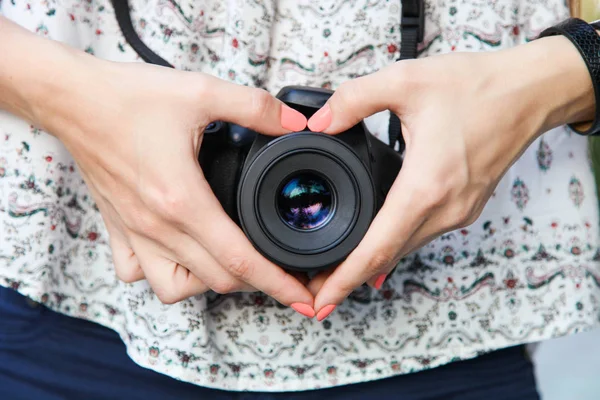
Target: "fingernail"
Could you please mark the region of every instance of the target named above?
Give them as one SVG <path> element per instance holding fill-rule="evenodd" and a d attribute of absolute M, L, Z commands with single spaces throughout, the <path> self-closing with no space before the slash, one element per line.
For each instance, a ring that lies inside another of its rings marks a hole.
<path fill-rule="evenodd" d="M 321 321 L 328 317 L 331 313 L 336 307 L 336 305 L 327 305 L 321 309 L 317 315 L 317 320 L 320 321 Z"/>
<path fill-rule="evenodd" d="M 316 132 L 322 132 L 330 126 L 332 121 L 332 117 L 331 110 L 330 106 L 327 104 L 317 111 L 308 121 L 308 126 L 311 131 Z"/>
<path fill-rule="evenodd" d="M 288 130 L 296 132 L 297 131 L 301 131 L 305 129 L 307 121 L 305 116 L 301 113 L 295 110 L 284 104 L 281 104 L 281 123 L 282 127 Z"/>
<path fill-rule="evenodd" d="M 382 286 L 385 281 L 387 274 L 381 274 L 377 279 L 374 284 L 375 289 L 380 290 Z"/>
<path fill-rule="evenodd" d="M 309 318 L 313 318 L 315 316 L 315 312 L 313 308 L 310 306 L 306 304 L 300 303 L 295 303 L 291 304 L 291 306 L 295 311 Z"/>

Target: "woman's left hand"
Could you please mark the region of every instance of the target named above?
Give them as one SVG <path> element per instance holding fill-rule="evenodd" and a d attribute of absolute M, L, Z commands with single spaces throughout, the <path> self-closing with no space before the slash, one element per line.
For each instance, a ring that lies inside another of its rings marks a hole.
<path fill-rule="evenodd" d="M 550 37 L 508 50 L 490 53 L 459 53 L 399 62 L 373 74 L 342 84 L 325 106 L 310 119 L 308 125 L 311 130 L 334 134 L 342 132 L 371 114 L 388 109 L 400 116 L 406 148 L 403 166 L 384 204 L 361 243 L 338 268 L 311 281 L 309 287 L 316 296 L 315 309 L 319 320 L 323 319 L 355 289 L 366 282 L 377 289 L 402 257 L 446 232 L 469 225 L 476 220 L 505 172 L 540 134 L 555 126 L 591 118 L 594 109 L 593 92 L 588 72 L 576 49 L 564 37 Z"/>

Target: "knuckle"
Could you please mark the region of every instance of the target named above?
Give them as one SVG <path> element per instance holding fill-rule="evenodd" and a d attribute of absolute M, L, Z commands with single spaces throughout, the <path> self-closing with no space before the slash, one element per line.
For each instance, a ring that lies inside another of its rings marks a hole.
<path fill-rule="evenodd" d="M 206 104 L 206 99 L 213 98 L 215 95 L 215 93 L 218 89 L 216 84 L 216 80 L 213 76 L 207 75 L 190 75 L 190 79 L 191 78 L 189 87 L 193 90 L 188 91 L 192 96 L 192 101 L 196 103 L 193 104 Z M 206 107 L 206 112 L 210 112 L 210 107 Z"/>
<path fill-rule="evenodd" d="M 267 91 L 260 89 L 251 89 L 251 108 L 253 116 L 260 120 L 261 120 L 267 117 L 271 109 L 272 99 L 271 95 Z"/>
<path fill-rule="evenodd" d="M 150 213 L 146 212 L 137 213 L 129 223 L 129 228 L 134 231 L 138 232 L 146 237 L 153 238 L 157 237 L 161 230 L 160 223 L 159 219 Z"/>
<path fill-rule="evenodd" d="M 434 184 L 431 191 L 431 196 L 433 201 L 436 206 L 441 206 L 445 205 L 452 196 L 454 188 L 449 180 L 441 179 L 437 179 Z"/>
<path fill-rule="evenodd" d="M 253 275 L 254 265 L 251 260 L 245 257 L 239 256 L 234 256 L 227 259 L 226 267 L 228 271 L 233 277 L 241 280 L 246 281 Z"/>
<path fill-rule="evenodd" d="M 351 109 L 355 103 L 358 97 L 358 91 L 357 82 L 351 82 L 347 81 L 349 82 L 342 83 L 336 91 L 335 93 L 337 96 L 337 101 L 341 108 L 347 110 Z"/>
<path fill-rule="evenodd" d="M 423 209 L 427 212 L 429 212 L 445 204 L 449 195 L 449 191 L 446 185 L 437 181 L 432 183 L 424 181 L 416 184 L 416 186 L 414 190 L 415 198 L 421 204 Z"/>
<path fill-rule="evenodd" d="M 154 292 L 157 297 L 162 303 L 167 305 L 174 304 L 182 300 L 181 294 L 173 287 L 167 287 L 161 286 L 163 287 L 154 288 Z"/>
<path fill-rule="evenodd" d="M 464 206 L 459 207 L 456 213 L 455 218 L 455 225 L 460 228 L 464 227 L 468 225 L 471 218 L 471 210 L 469 207 L 462 205 Z"/>
<path fill-rule="evenodd" d="M 185 190 L 177 189 L 166 189 L 152 196 L 151 197 L 149 202 L 152 209 L 161 217 L 174 222 L 181 220 L 182 216 L 187 214 L 188 202 L 188 198 Z"/>
<path fill-rule="evenodd" d="M 279 300 L 285 297 L 285 286 L 276 286 L 278 287 L 271 288 L 269 291 L 268 296 L 274 299 Z"/>
<path fill-rule="evenodd" d="M 467 218 L 462 225 L 461 228 L 467 227 L 475 223 L 477 220 L 479 216 L 479 212 L 476 212 Z"/>
<path fill-rule="evenodd" d="M 460 221 L 462 226 L 460 227 L 465 227 L 471 225 L 476 222 L 476 221 L 479 217 L 482 211 L 482 210 L 478 208 L 478 207 L 474 205 L 466 209 L 468 210 L 464 212 L 462 216 L 463 217 L 461 221 Z"/>
<path fill-rule="evenodd" d="M 231 279 L 227 279 L 225 280 L 221 280 L 214 283 L 211 288 L 213 291 L 219 294 L 227 294 L 236 292 L 240 291 L 240 285 L 235 281 Z"/>
<path fill-rule="evenodd" d="M 453 229 L 463 228 L 468 226 L 475 222 L 478 217 L 478 213 L 475 206 L 474 202 L 466 201 L 461 201 L 457 206 L 453 208 L 452 213 L 450 217 L 451 224 L 450 228 Z"/>
<path fill-rule="evenodd" d="M 374 275 L 379 272 L 385 269 L 394 262 L 394 254 L 387 250 L 381 250 L 372 256 L 368 262 L 366 267 L 369 274 Z"/>
<path fill-rule="evenodd" d="M 407 88 L 417 80 L 416 77 L 423 74 L 422 73 L 417 66 L 410 60 L 404 60 L 408 62 L 405 62 L 392 64 L 388 66 L 385 71 L 386 73 L 386 79 L 389 83 L 391 87 L 397 88 L 403 88 L 403 92 L 407 92 Z"/>
<path fill-rule="evenodd" d="M 162 200 L 161 206 L 161 213 L 166 217 L 172 220 L 178 220 L 183 212 L 184 214 L 186 207 L 187 203 L 187 199 L 184 191 L 176 190 L 171 190 L 166 192 Z"/>
<path fill-rule="evenodd" d="M 117 278 L 121 281 L 125 283 L 133 283 L 139 280 L 139 275 L 136 267 L 122 266 L 118 267 L 115 261 L 115 271 Z"/>
<path fill-rule="evenodd" d="M 205 102 L 207 98 L 211 98 L 209 97 L 215 94 L 209 80 L 205 79 L 200 79 L 195 81 L 196 83 L 194 92 L 197 99 L 200 99 L 201 103 Z"/>
<path fill-rule="evenodd" d="M 285 272 L 281 274 L 282 277 L 278 285 L 270 285 L 266 293 L 270 297 L 275 299 L 279 301 L 286 298 L 286 294 L 289 294 L 289 288 L 293 288 L 296 283 L 295 279 L 289 274 Z"/>
<path fill-rule="evenodd" d="M 335 281 L 334 288 L 334 292 L 341 296 L 346 297 L 356 290 L 358 288 L 367 281 L 367 278 L 364 278 L 364 281 L 360 281 L 351 279 L 340 279 Z M 363 280 L 363 278 L 360 279 Z"/>

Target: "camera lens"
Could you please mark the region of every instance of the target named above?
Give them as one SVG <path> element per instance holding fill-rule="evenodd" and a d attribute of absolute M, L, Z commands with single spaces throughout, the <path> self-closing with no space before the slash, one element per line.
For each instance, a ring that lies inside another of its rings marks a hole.
<path fill-rule="evenodd" d="M 282 136 L 274 139 L 258 137 L 259 151 L 248 159 L 240 178 L 237 199 L 240 224 L 247 236 L 259 251 L 274 263 L 287 269 L 298 271 L 316 271 L 339 264 L 358 244 L 368 229 L 375 212 L 375 195 L 374 184 L 368 169 L 356 152 L 346 143 L 333 136 L 305 131 Z"/>
<path fill-rule="evenodd" d="M 294 175 L 286 181 L 285 181 L 277 196 L 277 206 L 280 216 L 284 222 L 292 228 L 305 231 L 317 229 L 326 224 L 332 218 L 334 202 L 332 190 L 326 179 L 314 173 L 308 172 L 304 172 Z"/>

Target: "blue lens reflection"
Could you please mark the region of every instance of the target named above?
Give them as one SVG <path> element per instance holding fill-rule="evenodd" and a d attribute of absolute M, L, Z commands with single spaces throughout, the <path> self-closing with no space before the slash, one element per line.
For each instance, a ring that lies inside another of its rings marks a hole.
<path fill-rule="evenodd" d="M 333 198 L 331 190 L 326 180 L 314 174 L 308 173 L 302 173 L 291 178 L 282 188 L 278 195 L 277 202 L 278 209 L 281 217 L 285 223 L 294 228 L 301 230 L 311 230 L 322 226 L 328 221 L 332 212 L 333 204 Z"/>

